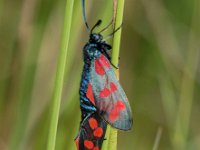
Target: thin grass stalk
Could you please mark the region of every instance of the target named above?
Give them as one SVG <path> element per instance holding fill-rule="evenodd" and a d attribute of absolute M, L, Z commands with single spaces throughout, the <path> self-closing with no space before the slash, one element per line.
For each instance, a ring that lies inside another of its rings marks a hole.
<path fill-rule="evenodd" d="M 76 149 L 75 146 L 76 146 L 73 139 L 74 139 L 77 133 L 77 129 L 79 128 L 80 119 L 79 115 L 76 115 L 74 119 L 73 113 L 74 114 L 76 114 L 79 108 L 78 105 L 78 101 L 77 92 L 79 88 L 79 84 L 74 83 L 70 88 L 66 88 L 65 92 L 67 93 L 67 100 L 65 97 L 64 100 L 67 101 L 63 103 L 62 108 L 60 111 L 60 119 L 62 119 L 62 123 L 60 128 L 58 129 L 58 133 L 56 141 L 56 149 L 67 149 L 72 150 Z M 68 54 L 69 53 L 65 69 L 65 80 L 64 82 L 68 84 L 69 82 L 74 81 L 79 81 L 80 75 L 81 65 L 77 68 L 76 69 L 76 73 L 73 72 L 73 67 L 72 69 L 73 64 L 76 59 L 77 55 L 77 46 L 80 46 L 77 43 L 80 37 L 82 28 L 77 27 L 78 22 L 82 19 L 81 12 L 82 14 L 81 7 L 81 1 L 74 1 L 73 14 L 73 18 L 71 28 L 71 35 L 70 44 L 68 50 Z M 75 123 L 71 124 L 72 125 L 67 124 L 70 119 L 73 119 Z M 66 136 L 67 134 L 66 138 L 63 138 L 63 132 Z M 73 76 L 73 78 L 70 77 Z M 66 97 L 66 95 L 63 96 Z"/>
<path fill-rule="evenodd" d="M 162 132 L 163 128 L 161 127 L 159 127 L 157 132 L 154 144 L 152 150 L 158 150 L 158 149 L 160 142 L 162 134 Z"/>
<path fill-rule="evenodd" d="M 117 66 L 119 61 L 119 53 L 120 49 L 121 35 L 121 29 L 115 33 L 113 38 L 113 42 L 112 57 L 112 63 Z M 115 29 L 116 29 L 122 25 L 123 18 L 124 6 L 124 2 L 126 1 L 122 0 L 119 0 L 117 6 L 117 11 L 115 25 Z"/>
<path fill-rule="evenodd" d="M 190 123 L 192 108 L 194 97 L 195 87 L 195 83 L 197 75 L 199 62 L 200 53 L 199 46 L 200 48 L 199 39 L 200 39 L 199 32 L 199 24 L 200 22 L 198 18 L 200 13 L 199 8 L 199 4 L 200 4 L 199 0 L 195 0 L 194 3 L 193 15 L 192 20 L 192 26 L 190 30 L 189 42 L 188 45 L 189 45 L 188 50 L 186 63 L 184 69 L 180 91 L 180 99 L 177 116 L 174 134 L 174 149 L 179 150 L 184 150 L 188 149 L 188 142 L 190 126 Z"/>
<path fill-rule="evenodd" d="M 105 142 L 102 149 L 105 150 L 116 150 L 117 148 L 117 130 L 108 126 L 107 129 L 106 136 L 107 142 Z M 115 64 L 113 65 L 118 66 L 119 58 L 120 45 L 121 37 L 121 29 L 115 33 L 113 39 L 112 59 L 112 64 Z M 117 4 L 117 11 L 115 23 L 115 29 L 122 25 L 123 18 L 124 6 L 124 0 L 119 0 Z M 115 72 L 119 80 L 119 70 L 115 70 Z"/>
<path fill-rule="evenodd" d="M 63 33 L 62 36 L 61 47 L 58 61 L 57 70 L 55 80 L 54 90 L 53 97 L 52 110 L 50 126 L 48 140 L 47 146 L 47 150 L 54 150 L 55 148 L 56 138 L 58 122 L 60 106 L 61 100 L 62 90 L 64 78 L 65 69 L 67 54 L 68 49 L 69 41 L 71 26 L 73 10 L 74 0 L 67 0 L 66 5 L 64 23 Z"/>
<path fill-rule="evenodd" d="M 169 138 L 171 143 L 175 143 L 173 141 L 173 135 L 174 121 L 176 117 L 174 116 L 176 108 L 177 108 L 176 105 L 177 105 L 176 100 L 175 89 L 174 89 L 172 84 L 172 80 L 170 80 L 170 76 L 166 73 L 162 73 L 161 76 L 158 77 L 159 81 L 159 85 L 161 96 L 161 101 L 163 106 L 164 112 L 166 119 L 166 125 L 168 125 L 169 131 Z"/>
<path fill-rule="evenodd" d="M 77 89 L 79 88 L 79 84 L 72 84 L 74 85 L 70 86 L 70 90 L 68 91 L 69 95 L 67 98 L 67 100 L 66 104 L 64 104 L 63 108 L 60 113 L 60 116 L 62 120 L 61 128 L 59 128 L 58 132 L 58 136 L 60 132 L 60 137 L 57 138 L 56 143 L 56 149 L 60 150 L 61 149 L 67 149 L 72 150 L 76 149 L 74 140 L 71 139 L 74 139 L 76 137 L 77 133 L 77 129 L 79 128 L 80 121 L 80 117 L 81 116 L 77 115 L 74 116 L 75 113 L 76 115 L 79 110 L 78 101 L 79 97 L 77 94 Z M 80 75 L 81 66 L 79 66 L 74 74 L 74 77 L 70 80 L 75 81 L 75 80 L 80 81 L 77 79 L 81 76 Z M 68 124 L 69 120 L 73 120 L 74 123 L 72 124 Z M 63 138 L 63 132 L 66 136 L 67 134 L 66 138 Z"/>

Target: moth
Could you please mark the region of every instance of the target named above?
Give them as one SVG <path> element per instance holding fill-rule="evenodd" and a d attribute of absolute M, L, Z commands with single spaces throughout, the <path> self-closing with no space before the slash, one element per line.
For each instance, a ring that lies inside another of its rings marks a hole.
<path fill-rule="evenodd" d="M 114 128 L 122 130 L 130 130 L 133 124 L 131 108 L 128 101 L 127 97 L 124 91 L 119 83 L 117 78 L 114 72 L 113 66 L 111 62 L 111 58 L 108 52 L 113 48 L 104 39 L 101 33 L 105 28 L 100 31 L 101 32 L 95 33 L 93 32 L 96 27 L 100 25 L 102 21 L 98 20 L 96 24 L 90 29 L 86 20 L 85 11 L 85 2 L 86 1 L 82 0 L 84 21 L 89 32 L 89 41 L 85 45 L 83 49 L 83 54 L 84 64 L 80 86 L 79 95 L 80 93 L 80 106 L 82 115 L 81 120 L 80 130 L 75 140 L 78 150 L 100 150 L 102 146 L 104 140 L 107 124 L 111 125 Z M 119 29 L 117 29 L 111 34 L 113 34 Z"/>

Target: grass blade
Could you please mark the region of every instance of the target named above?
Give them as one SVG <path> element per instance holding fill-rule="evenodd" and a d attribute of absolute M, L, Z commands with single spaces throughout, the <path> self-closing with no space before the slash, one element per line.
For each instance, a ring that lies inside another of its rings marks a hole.
<path fill-rule="evenodd" d="M 102 150 L 116 150 L 117 148 L 117 130 L 112 128 L 109 125 L 107 128 L 106 137 L 104 137 L 108 140 L 104 142 Z M 118 66 L 119 56 L 120 47 L 121 33 L 121 29 L 114 34 L 113 42 L 112 59 L 112 63 L 116 66 Z M 124 8 L 124 0 L 119 0 L 117 4 L 117 11 L 115 25 L 115 29 L 122 25 L 123 16 Z M 117 69 L 116 72 L 116 73 L 119 78 L 118 74 L 119 74 Z"/>
<path fill-rule="evenodd" d="M 74 0 L 68 0 L 66 4 L 65 16 L 64 21 L 64 26 L 61 44 L 61 48 L 59 56 L 57 70 L 55 79 L 55 83 L 53 97 L 52 110 L 50 126 L 48 141 L 47 150 L 54 150 L 55 148 L 56 137 L 57 129 L 59 114 L 60 104 L 61 100 L 61 96 L 64 78 L 65 67 L 66 63 L 67 54 L 69 42 L 70 32 L 71 28 L 72 16 L 73 10 Z"/>

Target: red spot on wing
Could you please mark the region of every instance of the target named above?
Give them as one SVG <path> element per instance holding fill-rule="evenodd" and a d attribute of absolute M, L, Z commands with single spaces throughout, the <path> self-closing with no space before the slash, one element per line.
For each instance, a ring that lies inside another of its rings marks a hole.
<path fill-rule="evenodd" d="M 117 90 L 117 86 L 112 82 L 110 84 L 110 88 L 112 92 L 115 92 Z"/>
<path fill-rule="evenodd" d="M 104 66 L 109 69 L 110 69 L 110 63 L 106 57 L 102 54 L 101 54 L 99 59 L 101 60 L 103 66 Z"/>
<path fill-rule="evenodd" d="M 79 150 L 79 138 L 78 136 L 75 140 L 76 145 L 77 149 L 78 150 Z"/>
<path fill-rule="evenodd" d="M 100 63 L 98 59 L 96 59 L 95 62 L 95 67 L 96 73 L 102 76 L 105 74 L 105 70 L 104 69 Z"/>
<path fill-rule="evenodd" d="M 103 133 L 103 129 L 100 127 L 98 127 L 93 133 L 94 136 L 99 138 L 102 137 Z"/>
<path fill-rule="evenodd" d="M 98 127 L 98 124 L 96 119 L 92 118 L 90 118 L 88 122 L 89 122 L 90 128 L 94 130 L 94 129 Z"/>
<path fill-rule="evenodd" d="M 117 109 L 122 110 L 126 109 L 125 108 L 125 105 L 123 101 L 117 101 L 115 105 Z"/>
<path fill-rule="evenodd" d="M 98 148 L 97 146 L 92 149 L 94 150 L 99 150 L 99 146 Z"/>
<path fill-rule="evenodd" d="M 113 111 L 112 109 L 109 115 L 109 118 L 110 122 L 116 122 L 114 121 L 118 120 L 120 114 L 118 109 L 114 108 Z"/>
<path fill-rule="evenodd" d="M 120 112 L 125 109 L 125 105 L 123 101 L 118 100 L 115 104 L 114 108 L 112 109 L 109 115 L 109 119 L 112 123 L 113 122 L 117 121 L 120 116 Z"/>
<path fill-rule="evenodd" d="M 89 100 L 93 103 L 94 106 L 95 104 L 95 102 L 93 93 L 92 88 L 92 86 L 89 82 L 87 91 L 86 95 Z"/>
<path fill-rule="evenodd" d="M 107 88 L 105 88 L 101 91 L 100 92 L 99 97 L 102 98 L 104 98 L 110 95 L 111 93 L 109 89 Z"/>
<path fill-rule="evenodd" d="M 93 142 L 88 140 L 85 140 L 84 142 L 84 146 L 88 149 L 92 149 L 94 146 Z"/>

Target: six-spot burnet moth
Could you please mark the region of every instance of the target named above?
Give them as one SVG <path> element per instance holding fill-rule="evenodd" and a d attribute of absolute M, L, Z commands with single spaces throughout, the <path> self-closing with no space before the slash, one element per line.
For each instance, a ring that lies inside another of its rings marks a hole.
<path fill-rule="evenodd" d="M 89 40 L 83 49 L 84 66 L 83 69 L 79 92 L 80 96 L 80 105 L 82 116 L 80 130 L 75 140 L 78 150 L 100 150 L 103 142 L 107 126 L 108 123 L 114 128 L 122 130 L 127 130 L 131 129 L 132 125 L 132 114 L 130 106 L 127 98 L 125 93 L 119 83 L 112 67 L 111 59 L 109 53 L 112 47 L 107 43 L 101 34 L 101 32 L 105 31 L 112 23 L 98 33 L 94 33 L 93 31 L 96 27 L 100 25 L 102 21 L 99 19 L 92 29 L 90 29 L 86 19 L 85 10 L 85 0 L 82 0 L 83 15 L 86 26 L 90 36 Z M 109 35 L 112 36 L 119 28 Z"/>

